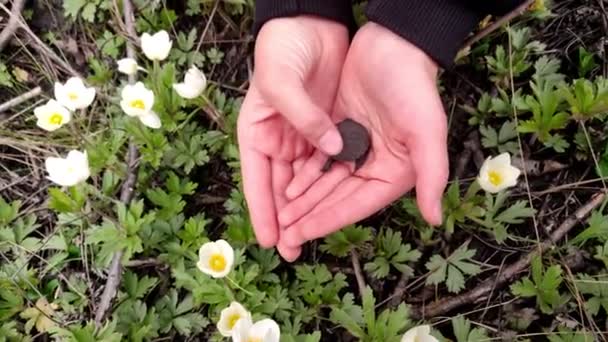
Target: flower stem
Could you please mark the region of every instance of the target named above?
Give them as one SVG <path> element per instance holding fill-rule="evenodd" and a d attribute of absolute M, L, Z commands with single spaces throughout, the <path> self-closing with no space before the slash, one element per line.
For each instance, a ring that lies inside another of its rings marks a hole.
<path fill-rule="evenodd" d="M 225 278 L 229 281 L 237 288 L 245 293 L 250 296 L 252 296 L 254 295 L 250 292 L 241 287 L 241 286 L 232 279 L 230 277 L 226 276 Z"/>

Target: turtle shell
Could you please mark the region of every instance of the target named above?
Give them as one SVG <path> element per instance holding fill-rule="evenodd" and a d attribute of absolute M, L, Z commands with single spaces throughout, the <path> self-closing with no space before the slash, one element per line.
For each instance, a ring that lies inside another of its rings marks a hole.
<path fill-rule="evenodd" d="M 337 124 L 338 131 L 340 132 L 343 142 L 343 149 L 339 154 L 331 156 L 332 160 L 347 161 L 354 161 L 360 158 L 369 150 L 370 144 L 370 138 L 367 129 L 362 125 L 351 119 L 345 119 Z"/>

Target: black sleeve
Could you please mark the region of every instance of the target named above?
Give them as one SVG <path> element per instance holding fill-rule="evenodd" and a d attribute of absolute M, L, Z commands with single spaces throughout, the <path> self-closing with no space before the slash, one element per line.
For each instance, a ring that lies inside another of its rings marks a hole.
<path fill-rule="evenodd" d="M 268 21 L 275 18 L 300 15 L 304 14 L 309 15 L 314 15 L 338 22 L 346 26 L 352 36 L 356 30 L 356 25 L 352 9 L 352 0 L 256 0 L 255 5 L 255 16 L 253 28 L 253 33 L 256 37 L 263 25 Z"/>
<path fill-rule="evenodd" d="M 366 15 L 368 19 L 389 29 L 423 50 L 441 66 L 447 68 L 453 66 L 453 61 L 465 38 L 486 15 L 491 14 L 499 16 L 513 9 L 526 0 L 497 0 L 493 1 L 481 0 L 370 0 L 366 9 Z"/>

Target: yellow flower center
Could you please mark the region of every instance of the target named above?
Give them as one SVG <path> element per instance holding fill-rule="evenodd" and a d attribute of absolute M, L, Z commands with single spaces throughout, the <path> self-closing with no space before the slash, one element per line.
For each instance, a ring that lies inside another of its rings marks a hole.
<path fill-rule="evenodd" d="M 145 108 L 145 105 L 143 100 L 139 99 L 135 100 L 134 100 L 130 103 L 131 107 L 136 108 L 142 110 L 146 109 Z"/>
<path fill-rule="evenodd" d="M 63 121 L 63 117 L 61 114 L 57 113 L 53 113 L 49 118 L 48 120 L 50 124 L 56 125 L 60 125 Z"/>
<path fill-rule="evenodd" d="M 68 166 L 67 169 L 67 173 L 71 174 L 75 172 L 75 170 L 72 166 Z"/>
<path fill-rule="evenodd" d="M 223 255 L 219 254 L 215 254 L 210 257 L 209 262 L 209 266 L 213 271 L 218 272 L 224 271 L 225 268 L 227 263 L 225 258 Z"/>
<path fill-rule="evenodd" d="M 78 99 L 78 95 L 76 93 L 72 92 L 68 94 L 68 98 L 73 101 L 77 100 Z"/>
<path fill-rule="evenodd" d="M 254 337 L 250 336 L 249 338 L 248 336 L 247 342 L 261 342 L 263 341 L 262 338 L 258 337 Z"/>
<path fill-rule="evenodd" d="M 490 171 L 489 170 L 488 175 L 489 182 L 495 186 L 499 186 L 503 181 L 503 177 L 502 176 L 499 172 L 494 171 Z"/>
<path fill-rule="evenodd" d="M 238 313 L 236 313 L 231 315 L 230 315 L 228 319 L 228 327 L 231 329 L 233 329 L 237 322 L 241 317 Z"/>

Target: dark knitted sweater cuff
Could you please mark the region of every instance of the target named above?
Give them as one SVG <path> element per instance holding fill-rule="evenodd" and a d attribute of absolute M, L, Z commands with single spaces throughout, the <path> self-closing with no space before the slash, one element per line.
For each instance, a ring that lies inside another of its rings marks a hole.
<path fill-rule="evenodd" d="M 268 21 L 275 18 L 302 15 L 313 15 L 338 22 L 346 26 L 352 36 L 356 30 L 356 25 L 353 13 L 351 0 L 256 0 L 255 5 L 255 19 L 253 27 L 253 33 L 256 37 L 262 26 Z"/>
<path fill-rule="evenodd" d="M 415 45 L 426 53 L 438 63 L 442 68 L 448 68 L 453 65 L 454 59 L 464 40 L 480 21 L 483 15 L 466 5 L 464 1 L 448 0 L 370 0 L 366 10 L 366 14 L 369 20 L 378 23 Z"/>

